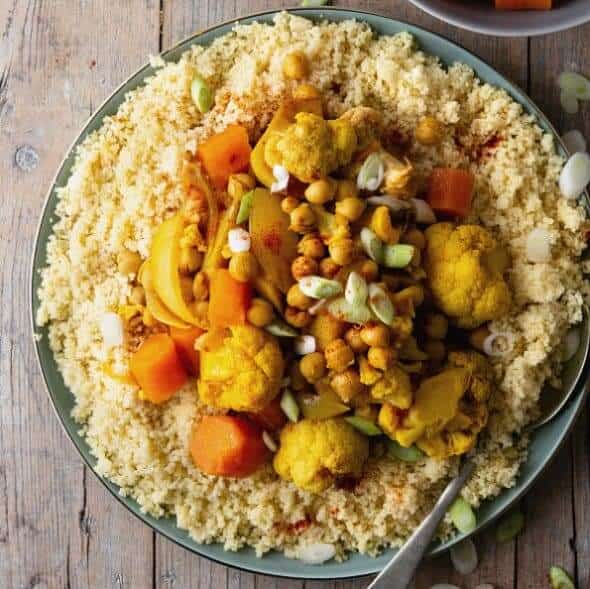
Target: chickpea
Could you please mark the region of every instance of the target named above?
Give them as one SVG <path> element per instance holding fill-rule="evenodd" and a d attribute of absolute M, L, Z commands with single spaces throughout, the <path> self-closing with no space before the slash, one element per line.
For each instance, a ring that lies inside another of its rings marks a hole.
<path fill-rule="evenodd" d="M 263 327 L 267 325 L 272 321 L 274 313 L 272 306 L 269 302 L 261 298 L 254 298 L 247 312 L 247 320 L 253 325 L 259 327 Z"/>
<path fill-rule="evenodd" d="M 335 213 L 343 216 L 350 221 L 353 222 L 357 221 L 362 215 L 366 207 L 366 202 L 356 197 L 348 197 L 337 202 L 335 208 Z"/>
<path fill-rule="evenodd" d="M 425 237 L 423 232 L 416 228 L 411 228 L 406 231 L 402 236 L 400 241 L 403 243 L 412 245 L 418 249 L 422 250 L 426 247 L 426 242 Z"/>
<path fill-rule="evenodd" d="M 394 318 L 391 327 L 392 334 L 399 340 L 402 340 L 408 337 L 412 332 L 413 326 L 413 322 L 411 318 L 407 316 L 398 316 Z"/>
<path fill-rule="evenodd" d="M 479 351 L 483 351 L 483 344 L 486 339 L 490 334 L 489 329 L 485 326 L 481 326 L 470 333 L 469 337 L 469 341 L 472 346 Z"/>
<path fill-rule="evenodd" d="M 354 354 L 352 348 L 342 339 L 338 338 L 327 344 L 324 351 L 328 368 L 337 372 L 342 372 L 352 364 L 354 363 Z"/>
<path fill-rule="evenodd" d="M 441 125 L 438 120 L 431 116 L 424 116 L 419 122 L 415 131 L 415 136 L 417 141 L 425 145 L 434 145 L 440 142 L 442 135 L 442 130 Z"/>
<path fill-rule="evenodd" d="M 291 272 L 294 279 L 298 281 L 302 278 L 306 276 L 317 274 L 319 269 L 319 265 L 317 261 L 313 258 L 305 256 L 299 256 L 294 259 L 291 265 Z"/>
<path fill-rule="evenodd" d="M 379 272 L 379 268 L 377 263 L 372 260 L 368 259 L 363 261 L 359 268 L 359 274 L 368 282 L 373 282 L 377 279 Z"/>
<path fill-rule="evenodd" d="M 355 246 L 353 240 L 349 238 L 336 238 L 331 241 L 328 247 L 329 253 L 334 262 L 342 266 L 349 264 L 353 261 L 355 254 Z"/>
<path fill-rule="evenodd" d="M 408 311 L 407 307 L 410 305 L 414 308 L 421 305 L 424 300 L 424 288 L 420 285 L 414 285 L 405 288 L 402 290 L 392 295 L 392 301 L 396 307 L 402 311 L 402 314 L 410 314 L 408 313 L 403 313 L 403 311 Z"/>
<path fill-rule="evenodd" d="M 360 332 L 360 337 L 365 344 L 370 347 L 385 347 L 389 345 L 390 334 L 389 330 L 385 325 L 379 324 L 369 325 L 362 328 Z"/>
<path fill-rule="evenodd" d="M 314 352 L 304 356 L 299 363 L 299 368 L 303 376 L 308 382 L 313 384 L 321 379 L 325 375 L 326 369 L 326 362 L 324 356 L 321 352 Z"/>
<path fill-rule="evenodd" d="M 340 180 L 338 183 L 335 197 L 337 201 L 340 201 L 349 198 L 356 198 L 358 195 L 358 189 L 356 183 L 352 180 L 344 179 L 346 180 Z"/>
<path fill-rule="evenodd" d="M 282 70 L 283 74 L 287 79 L 298 80 L 305 78 L 309 72 L 309 66 L 307 58 L 303 52 L 299 51 L 295 51 L 285 56 L 282 65 Z"/>
<path fill-rule="evenodd" d="M 392 348 L 384 347 L 371 347 L 368 352 L 367 357 L 369 364 L 375 368 L 384 371 L 391 367 L 395 359 L 395 353 Z"/>
<path fill-rule="evenodd" d="M 203 272 L 198 272 L 195 276 L 193 280 L 192 289 L 194 299 L 198 301 L 202 301 L 207 299 L 209 293 L 208 284 L 208 280 L 207 275 Z"/>
<path fill-rule="evenodd" d="M 193 296 L 192 287 L 193 281 L 191 277 L 187 276 L 180 276 L 180 285 L 183 299 L 187 302 L 193 301 Z"/>
<path fill-rule="evenodd" d="M 422 252 L 419 248 L 414 248 L 414 251 L 413 256 L 410 262 L 410 265 L 416 268 L 420 267 L 422 258 Z"/>
<path fill-rule="evenodd" d="M 132 274 L 136 275 L 142 263 L 141 257 L 139 253 L 130 251 L 126 249 L 124 249 L 119 252 L 117 259 L 118 271 L 127 276 Z"/>
<path fill-rule="evenodd" d="M 322 258 L 325 254 L 325 247 L 320 237 L 316 234 L 305 234 L 298 244 L 297 251 L 302 255 L 313 258 Z"/>
<path fill-rule="evenodd" d="M 222 248 L 222 252 L 221 253 L 223 258 L 227 260 L 231 259 L 233 253 L 230 248 L 228 244 L 224 244 Z"/>
<path fill-rule="evenodd" d="M 311 84 L 303 83 L 296 87 L 293 93 L 293 98 L 300 100 L 309 100 L 321 97 L 320 91 Z"/>
<path fill-rule="evenodd" d="M 305 295 L 301 290 L 298 284 L 293 284 L 287 293 L 287 304 L 292 307 L 302 310 L 306 310 L 310 308 L 314 303 L 313 299 Z"/>
<path fill-rule="evenodd" d="M 229 264 L 229 272 L 234 279 L 243 282 L 247 282 L 253 279 L 258 274 L 258 266 L 255 256 L 250 252 L 241 252 L 233 254 Z"/>
<path fill-rule="evenodd" d="M 295 197 L 291 196 L 286 196 L 288 197 L 283 198 L 281 202 L 281 208 L 283 212 L 290 215 L 296 208 L 300 205 L 301 201 Z"/>
<path fill-rule="evenodd" d="M 145 292 L 143 287 L 139 285 L 136 286 L 131 290 L 130 300 L 132 304 L 141 305 L 145 305 Z"/>
<path fill-rule="evenodd" d="M 289 377 L 291 382 L 290 385 L 295 391 L 299 391 L 305 388 L 307 383 L 301 372 L 299 363 L 295 362 L 292 362 L 289 369 Z"/>
<path fill-rule="evenodd" d="M 188 248 L 181 248 L 180 252 L 179 269 L 180 272 L 186 274 L 191 274 L 197 271 L 201 266 L 203 259 L 203 254 L 194 247 Z"/>
<path fill-rule="evenodd" d="M 308 203 L 301 203 L 290 213 L 290 225 L 289 229 L 297 233 L 306 233 L 310 231 L 314 228 L 316 221 L 315 215 L 312 209 Z"/>
<path fill-rule="evenodd" d="M 430 360 L 436 362 L 441 362 L 445 359 L 446 351 L 444 343 L 440 340 L 433 339 L 429 339 L 424 342 L 423 347 L 424 352 L 428 355 Z"/>
<path fill-rule="evenodd" d="M 369 346 L 362 340 L 361 335 L 361 328 L 355 327 L 350 327 L 346 332 L 344 336 L 345 341 L 351 348 L 355 353 L 362 353 L 368 350 Z"/>
<path fill-rule="evenodd" d="M 312 316 L 307 313 L 307 311 L 294 308 L 295 307 L 287 307 L 284 314 L 285 321 L 292 326 L 296 328 L 302 328 L 307 326 L 312 320 Z"/>
<path fill-rule="evenodd" d="M 305 197 L 311 204 L 322 205 L 333 199 L 336 191 L 336 181 L 330 178 L 325 178 L 313 182 L 309 184 L 304 193 Z"/>
<path fill-rule="evenodd" d="M 347 403 L 354 397 L 361 393 L 364 389 L 364 387 L 360 381 L 360 377 L 358 371 L 352 368 L 349 368 L 335 375 L 330 379 L 330 384 L 334 390 L 343 401 Z"/>
<path fill-rule="evenodd" d="M 340 267 L 333 259 L 329 258 L 325 258 L 320 261 L 319 266 L 320 276 L 331 279 L 334 278 L 340 269 Z"/>
<path fill-rule="evenodd" d="M 427 336 L 432 339 L 437 339 L 444 340 L 448 331 L 448 320 L 444 315 L 437 313 L 428 313 L 424 319 L 424 331 Z"/>
<path fill-rule="evenodd" d="M 241 198 L 246 193 L 255 188 L 256 184 L 256 180 L 248 174 L 242 173 L 229 175 L 227 191 L 229 196 L 234 200 Z"/>

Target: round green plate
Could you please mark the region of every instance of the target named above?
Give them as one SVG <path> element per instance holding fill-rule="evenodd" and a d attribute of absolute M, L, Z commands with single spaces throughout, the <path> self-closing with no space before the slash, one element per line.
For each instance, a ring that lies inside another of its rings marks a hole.
<path fill-rule="evenodd" d="M 123 505 L 155 530 L 191 551 L 219 562 L 253 572 L 308 579 L 332 579 L 361 576 L 378 572 L 391 557 L 392 551 L 387 551 L 377 558 L 354 554 L 344 563 L 329 562 L 321 566 L 311 566 L 284 557 L 281 553 L 273 552 L 260 559 L 256 557 L 253 550 L 245 549 L 238 552 L 224 552 L 222 545 L 201 545 L 192 540 L 185 531 L 178 528 L 174 518 L 155 519 L 141 512 L 137 502 L 118 495 L 118 487 L 99 477 L 101 481 Z M 545 117 L 526 95 L 487 64 L 464 49 L 443 38 L 417 27 L 385 17 L 358 11 L 325 8 L 321 9 L 297 9 L 290 12 L 316 20 L 325 19 L 336 21 L 355 19 L 368 23 L 377 34 L 392 35 L 402 31 L 408 31 L 415 36 L 422 49 L 428 53 L 438 56 L 443 63 L 448 64 L 458 61 L 468 64 L 482 80 L 503 88 L 528 111 L 536 117 L 541 127 L 550 132 L 555 133 Z M 533 435 L 529 458 L 523 466 L 516 485 L 493 500 L 484 503 L 478 512 L 478 531 L 507 509 L 527 490 L 555 453 L 571 429 L 585 399 L 585 373 L 572 399 L 560 415 Z M 100 127 L 104 117 L 115 113 L 123 101 L 126 93 L 141 85 L 155 71 L 147 64 L 119 87 L 89 120 L 69 151 L 60 168 L 49 192 L 38 230 L 32 266 L 32 312 L 34 317 L 39 303 L 36 293 L 40 282 L 38 270 L 44 266 L 46 259 L 46 245 L 52 230 L 52 222 L 57 200 L 55 189 L 66 184 L 74 162 L 74 149 L 90 133 Z M 95 461 L 86 442 L 78 433 L 78 426 L 70 416 L 74 401 L 73 395 L 65 386 L 48 345 L 47 329 L 36 330 L 44 336 L 35 343 L 41 368 L 51 400 L 66 432 L 87 464 L 93 469 Z M 161 55 L 165 60 L 174 61 L 193 44 L 209 44 L 216 38 L 230 31 L 233 23 L 226 23 L 194 35 Z M 568 367 L 566 381 L 572 382 L 578 377 L 585 358 L 574 358 Z M 243 24 L 254 21 L 271 22 L 275 11 L 240 19 Z M 431 554 L 437 554 L 450 547 L 459 537 L 452 542 L 433 544 Z M 583 337 L 588 337 L 586 329 Z"/>

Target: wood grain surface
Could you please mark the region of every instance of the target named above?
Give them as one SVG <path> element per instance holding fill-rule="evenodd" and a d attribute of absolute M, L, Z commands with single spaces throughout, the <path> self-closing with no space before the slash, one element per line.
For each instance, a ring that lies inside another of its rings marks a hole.
<path fill-rule="evenodd" d="M 0 589 L 136 589 L 280 589 L 361 589 L 368 580 L 305 583 L 258 576 L 223 567 L 193 555 L 155 534 L 116 502 L 85 467 L 55 419 L 36 368 L 29 326 L 29 260 L 44 195 L 60 161 L 81 125 L 111 90 L 146 61 L 146 57 L 209 25 L 260 10 L 290 6 L 290 2 L 263 0 L 0 0 Z M 497 589 L 547 588 L 546 572 L 551 564 L 561 564 L 575 576 L 579 588 L 590 588 L 590 463 L 588 418 L 583 416 L 569 442 L 523 503 L 528 525 L 518 540 L 498 546 L 490 529 L 476 539 L 481 562 L 475 573 L 464 578 L 454 572 L 447 556 L 424 563 L 417 577 L 415 587 L 425 589 L 436 583 L 451 582 L 465 589 L 489 582 Z M 561 131 L 577 127 L 590 137 L 590 108 L 573 117 L 561 112 L 555 78 L 564 67 L 590 73 L 590 25 L 542 38 L 497 39 L 454 29 L 416 10 L 405 0 L 339 0 L 337 5 L 364 9 L 400 18 L 443 34 L 488 60 L 494 67 L 528 91 Z"/>

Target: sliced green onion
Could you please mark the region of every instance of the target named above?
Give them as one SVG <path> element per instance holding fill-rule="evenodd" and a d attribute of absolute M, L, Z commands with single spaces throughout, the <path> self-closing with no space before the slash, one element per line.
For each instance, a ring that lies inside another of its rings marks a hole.
<path fill-rule="evenodd" d="M 243 195 L 241 199 L 239 208 L 236 219 L 236 223 L 239 224 L 244 223 L 249 217 L 254 195 L 254 191 L 252 190 Z"/>
<path fill-rule="evenodd" d="M 291 422 L 295 423 L 298 421 L 300 413 L 300 409 L 292 393 L 287 389 L 283 392 L 280 403 L 281 408 L 284 413 Z"/>
<path fill-rule="evenodd" d="M 365 160 L 360 169 L 357 178 L 357 187 L 362 190 L 374 191 L 377 190 L 383 181 L 384 175 L 384 165 L 381 156 L 377 153 L 371 153 Z"/>
<path fill-rule="evenodd" d="M 404 268 L 409 265 L 415 253 L 415 247 L 408 244 L 397 244 L 393 245 L 385 245 L 384 250 L 384 265 L 389 268 Z"/>
<path fill-rule="evenodd" d="M 369 285 L 369 298 L 368 300 L 369 306 L 378 319 L 388 326 L 392 325 L 395 315 L 395 308 L 385 289 L 379 284 L 373 283 Z"/>
<path fill-rule="evenodd" d="M 371 259 L 379 264 L 383 264 L 383 243 L 371 229 L 364 227 L 360 233 L 360 238 L 363 249 Z"/>
<path fill-rule="evenodd" d="M 328 0 L 302 0 L 301 4 L 299 5 L 302 7 L 319 7 L 324 6 L 328 4 Z"/>
<path fill-rule="evenodd" d="M 562 91 L 572 95 L 579 100 L 590 100 L 590 80 L 580 74 L 573 72 L 562 72 L 558 78 L 558 84 Z"/>
<path fill-rule="evenodd" d="M 551 566 L 549 573 L 549 578 L 551 585 L 552 589 L 576 589 L 572 579 L 564 569 L 558 566 Z"/>
<path fill-rule="evenodd" d="M 361 275 L 354 271 L 349 274 L 347 281 L 344 295 L 348 303 L 353 306 L 364 305 L 369 294 L 369 288 L 366 281 Z"/>
<path fill-rule="evenodd" d="M 461 532 L 465 534 L 472 532 L 476 527 L 477 523 L 475 514 L 470 504 L 466 500 L 460 497 L 454 501 L 449 510 L 450 517 L 455 527 Z"/>
<path fill-rule="evenodd" d="M 373 315 L 369 308 L 365 305 L 352 306 L 344 297 L 339 297 L 331 301 L 330 301 L 327 308 L 329 313 L 337 319 L 350 323 L 357 324 L 365 324 L 373 319 Z"/>
<path fill-rule="evenodd" d="M 426 456 L 417 446 L 404 447 L 394 440 L 388 440 L 387 442 L 388 452 L 394 457 L 405 462 L 416 462 Z"/>
<path fill-rule="evenodd" d="M 350 416 L 344 418 L 346 422 L 356 429 L 360 432 L 368 436 L 373 436 L 382 435 L 382 430 L 369 420 L 358 416 Z"/>
<path fill-rule="evenodd" d="M 575 95 L 568 92 L 563 89 L 560 94 L 560 103 L 564 111 L 568 114 L 575 114 L 578 112 L 579 108 L 578 100 Z"/>
<path fill-rule="evenodd" d="M 193 101 L 201 113 L 205 113 L 210 110 L 213 105 L 214 99 L 211 89 L 204 79 L 197 75 L 196 74 L 191 83 L 191 94 Z"/>
<path fill-rule="evenodd" d="M 280 337 L 297 337 L 299 334 L 299 332 L 291 326 L 284 322 L 275 318 L 272 322 L 265 326 L 266 331 L 275 336 Z"/>
<path fill-rule="evenodd" d="M 523 529 L 525 521 L 524 514 L 517 508 L 506 515 L 501 519 L 496 529 L 496 533 L 495 534 L 497 542 L 502 543 L 508 542 L 515 538 Z"/>
<path fill-rule="evenodd" d="M 300 290 L 308 297 L 316 299 L 328 298 L 336 295 L 342 293 L 342 286 L 340 282 L 328 279 L 318 276 L 313 275 L 303 277 L 298 283 Z"/>

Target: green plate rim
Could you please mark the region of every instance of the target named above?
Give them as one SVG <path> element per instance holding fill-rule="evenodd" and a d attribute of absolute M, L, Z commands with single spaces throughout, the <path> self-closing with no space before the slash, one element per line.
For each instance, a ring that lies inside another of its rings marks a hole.
<path fill-rule="evenodd" d="M 393 550 L 388 550 L 375 559 L 354 552 L 348 561 L 341 563 L 330 562 L 318 567 L 304 564 L 273 552 L 260 559 L 255 556 L 251 548 L 235 552 L 225 552 L 219 544 L 198 544 L 167 518 L 157 519 L 141 512 L 137 503 L 132 499 L 119 495 L 117 486 L 96 473 L 90 451 L 85 439 L 78 434 L 79 426 L 59 407 L 55 387 L 60 386 L 67 395 L 73 395 L 62 381 L 49 348 L 35 337 L 40 332 L 47 343 L 47 328 L 40 329 L 35 326 L 35 314 L 38 306 L 37 289 L 39 285 L 38 270 L 46 265 L 45 257 L 47 238 L 51 234 L 53 210 L 57 200 L 55 190 L 66 166 L 73 163 L 76 148 L 100 123 L 104 118 L 117 110 L 127 92 L 141 85 L 155 70 L 147 63 L 132 74 L 109 95 L 88 119 L 68 149 L 52 181 L 44 202 L 36 232 L 30 271 L 30 322 L 38 366 L 52 406 L 64 431 L 90 470 L 111 494 L 128 510 L 154 531 L 192 552 L 220 564 L 249 572 L 285 578 L 316 580 L 358 578 L 379 572 L 393 554 Z M 478 77 L 506 90 L 510 96 L 535 118 L 541 127 L 552 134 L 560 153 L 566 153 L 559 135 L 547 118 L 526 93 L 516 84 L 497 72 L 491 65 L 460 45 L 440 35 L 402 20 L 362 10 L 331 7 L 264 11 L 227 21 L 197 32 L 162 52 L 162 58 L 174 60 L 191 45 L 210 35 L 214 38 L 229 31 L 236 23 L 248 23 L 261 19 L 269 23 L 275 15 L 283 11 L 317 20 L 341 21 L 351 18 L 367 23 L 377 33 L 382 26 L 407 30 L 419 39 L 419 46 L 427 53 L 437 56 L 444 63 L 460 61 L 473 69 Z M 484 503 L 484 511 L 487 504 L 500 502 L 470 535 L 458 535 L 448 542 L 436 545 L 429 553 L 429 557 L 438 555 L 466 537 L 477 533 L 492 523 L 519 500 L 530 488 L 555 457 L 559 449 L 564 443 L 584 405 L 590 377 L 588 362 L 584 360 L 580 369 L 580 375 L 569 403 L 553 421 L 536 432 L 531 443 L 531 453 L 536 439 L 550 429 L 557 429 L 556 441 L 538 465 L 528 474 L 526 483 L 503 490 L 497 498 Z M 430 44 L 443 47 L 435 51 L 427 48 Z M 55 378 L 61 382 L 56 385 L 50 384 Z M 584 198 L 587 208 L 589 200 L 586 192 Z M 42 242 L 41 234 L 45 231 L 47 235 Z M 448 59 L 442 58 L 441 53 L 448 54 Z M 378 34 L 396 34 L 390 31 Z"/>

